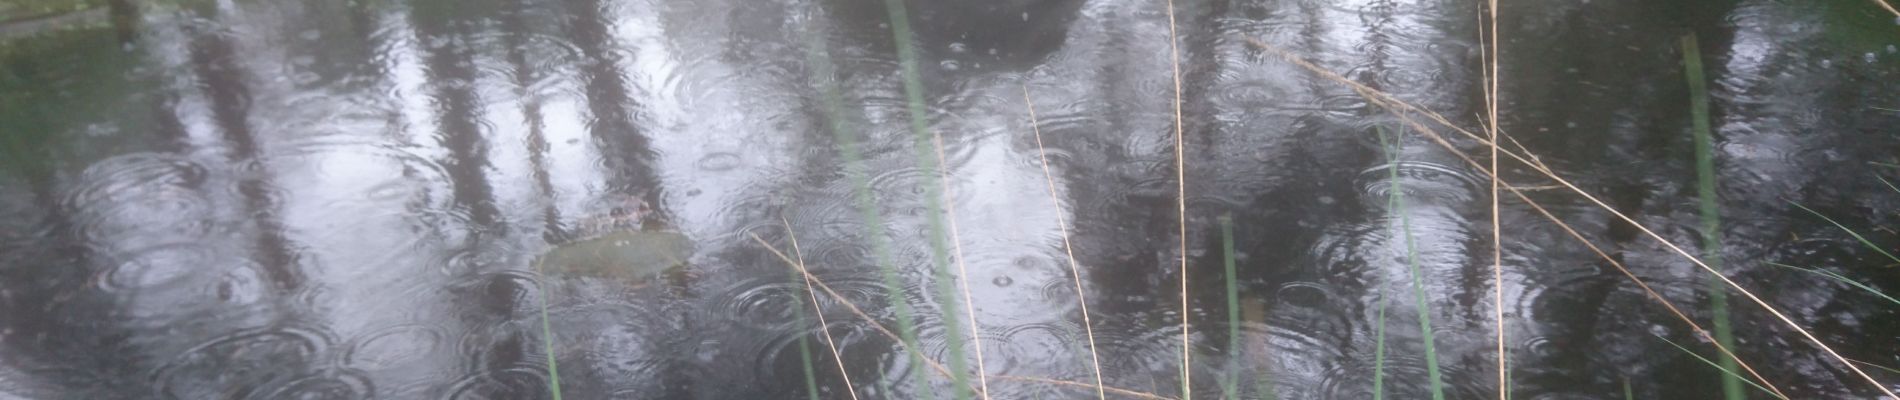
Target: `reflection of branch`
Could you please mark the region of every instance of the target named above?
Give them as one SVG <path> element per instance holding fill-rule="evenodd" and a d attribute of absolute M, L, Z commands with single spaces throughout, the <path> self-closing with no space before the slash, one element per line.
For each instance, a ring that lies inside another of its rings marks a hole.
<path fill-rule="evenodd" d="M 875 330 L 896 343 L 906 351 L 920 358 L 935 371 L 944 376 L 951 376 L 950 371 L 941 364 L 924 356 L 921 352 L 900 339 L 896 334 L 888 330 L 849 300 L 835 291 L 807 270 L 798 262 L 755 234 L 748 234 L 757 242 L 800 273 L 809 281 L 844 306 L 855 315 L 861 318 Z M 1079 382 L 1007 375 L 993 375 L 998 378 L 1071 386 L 1092 387 L 1097 386 Z M 1148 399 L 1165 400 L 1173 400 L 1170 398 L 1131 390 L 1108 387 L 1102 387 L 1105 390 Z"/>
<path fill-rule="evenodd" d="M 1412 113 L 1420 114 L 1443 126 L 1489 146 L 1492 142 L 1452 123 L 1439 114 L 1417 107 L 1377 90 L 1353 81 L 1259 40 L 1249 37 L 1244 39 L 1250 43 L 1320 76 L 1349 86 L 1370 102 L 1391 112 L 1404 122 L 1485 175 L 1497 178 L 1495 174 L 1452 145 L 1436 132 L 1411 118 Z M 1666 247 L 1714 275 L 1770 312 L 1881 390 L 1896 398 L 1888 389 L 1853 365 L 1803 328 L 1755 295 L 1656 233 L 1564 179 L 1534 157 L 1526 157 L 1509 150 L 1499 149 L 1498 153 L 1508 156 L 1537 171 L 1573 192 L 1578 194 L 1619 219 L 1634 226 Z M 1660 295 L 1652 291 L 1635 275 L 1522 192 L 1500 179 L 1501 185 L 1568 233 L 1617 268 L 1645 290 L 1649 295 L 1662 303 L 1711 342 L 1715 342 L 1707 333 Z M 1770 388 L 1775 387 L 1747 364 L 1741 366 Z M 1718 350 L 1740 362 L 1729 350 L 1717 344 Z"/>

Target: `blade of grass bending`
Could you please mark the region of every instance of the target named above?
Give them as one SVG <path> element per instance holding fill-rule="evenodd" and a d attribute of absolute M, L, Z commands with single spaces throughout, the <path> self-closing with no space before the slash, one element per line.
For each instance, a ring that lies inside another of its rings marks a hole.
<path fill-rule="evenodd" d="M 1785 400 L 1786 398 L 1736 374 L 1735 372 L 1699 355 L 1685 347 L 1660 336 L 1655 336 L 1659 339 L 1680 350 L 1684 353 L 1710 366 L 1715 368 L 1723 374 L 1729 376 L 1736 381 L 1747 384 L 1768 395 Z"/>
<path fill-rule="evenodd" d="M 1771 314 L 1875 388 L 1890 397 L 1900 398 L 1884 385 L 1847 361 L 1847 359 L 1774 307 L 1733 281 L 1719 274 L 1702 261 L 1639 222 L 1617 210 L 1601 199 L 1579 188 L 1536 159 L 1534 154 L 1519 155 L 1514 152 L 1501 149 L 1500 153 L 1526 165 L 1619 220 L 1631 225 L 1672 252 L 1717 277 Z M 1492 172 L 1465 154 L 1434 131 L 1411 118 L 1408 113 L 1417 113 L 1467 138 L 1488 144 L 1485 139 L 1446 120 L 1443 116 L 1407 103 L 1390 95 L 1346 78 L 1254 38 L 1244 37 L 1245 41 L 1324 78 L 1352 88 L 1371 103 L 1394 113 L 1408 126 L 1418 130 L 1442 148 L 1446 149 L 1480 172 L 1488 175 Z M 1503 182 L 1517 198 L 1536 208 L 1548 220 L 1561 227 L 1568 226 L 1519 190 Z M 1579 234 L 1572 233 L 1572 237 L 1589 246 L 1595 246 Z M 1617 261 L 1597 249 L 1599 256 L 1612 263 Z M 1744 363 L 1743 367 L 1762 379 Z"/>
<path fill-rule="evenodd" d="M 775 246 L 754 234 L 748 234 L 751 238 L 783 261 L 790 267 L 795 269 L 814 285 L 855 315 L 865 321 L 871 328 L 887 338 L 894 341 L 906 352 L 921 355 L 921 350 L 900 340 L 898 335 L 892 332 L 860 309 L 848 299 L 839 294 Z M 1094 387 L 1086 383 L 1042 378 L 1002 375 L 997 375 L 998 378 L 1082 387 Z M 1143 398 L 1161 400 L 1171 400 L 1170 398 L 1131 390 L 1105 386 L 1106 391 Z M 926 359 L 925 363 L 941 376 L 949 376 L 952 372 L 940 363 Z M 886 393 L 890 392 L 889 388 L 882 388 Z"/>
<path fill-rule="evenodd" d="M 1401 233 L 1406 255 L 1406 264 L 1410 275 L 1424 346 L 1429 382 L 1433 400 L 1444 400 L 1441 372 L 1438 366 L 1434 334 L 1431 324 L 1429 304 L 1423 284 L 1423 277 L 1419 268 L 1416 245 L 1412 232 L 1398 173 L 1398 138 L 1387 139 L 1382 128 L 1380 128 L 1382 142 L 1391 142 L 1387 148 L 1390 191 L 1389 200 L 1393 207 L 1393 213 L 1397 215 L 1401 226 Z"/>
<path fill-rule="evenodd" d="M 1238 397 L 1238 360 L 1240 356 L 1241 341 L 1240 326 L 1240 307 L 1238 299 L 1237 272 L 1231 215 L 1223 215 L 1217 219 L 1221 228 L 1225 288 L 1228 322 L 1228 330 L 1227 363 L 1223 377 L 1222 387 L 1225 398 L 1231 400 Z"/>
<path fill-rule="evenodd" d="M 1170 57 L 1174 89 L 1173 105 L 1175 134 L 1174 154 L 1177 183 L 1177 209 L 1179 217 L 1180 296 L 1181 304 L 1181 353 L 1182 357 L 1180 367 L 1182 400 L 1191 400 L 1191 349 L 1189 341 L 1189 319 L 1191 309 L 1189 303 L 1188 282 L 1185 181 L 1184 158 L 1184 130 L 1182 112 L 1182 88 L 1174 0 L 1168 0 L 1166 9 L 1169 25 Z"/>
<path fill-rule="evenodd" d="M 785 228 L 799 268 L 788 271 L 793 275 L 793 279 L 802 281 L 806 289 L 806 299 L 810 302 L 812 309 L 818 320 L 819 328 L 825 339 L 827 347 L 831 353 L 850 397 L 854 400 L 858 399 L 855 388 L 843 363 L 843 359 L 834 339 L 830 332 L 821 307 L 817 301 L 815 290 L 811 279 L 806 279 L 799 271 L 806 270 L 802 252 L 788 220 L 781 214 L 781 225 Z M 807 358 L 807 374 L 808 386 L 815 400 L 817 396 L 815 379 L 811 373 L 810 362 Z M 802 324 L 803 322 L 803 312 L 797 312 Z M 809 350 L 802 350 L 808 358 Z M 799 305 L 796 309 L 803 309 Z M 801 346 L 805 343 L 801 340 Z"/>
<path fill-rule="evenodd" d="M 1896 192 L 1900 192 L 1900 186 L 1896 186 L 1891 182 L 1878 175 L 1875 175 L 1876 179 L 1880 181 L 1888 187 Z"/>
<path fill-rule="evenodd" d="M 1820 218 L 1841 229 L 1867 247 L 1895 262 L 1900 264 L 1900 258 L 1888 252 L 1853 230 L 1834 220 L 1814 210 L 1797 203 L 1791 201 L 1790 204 Z M 1883 183 L 1886 180 L 1882 179 Z"/>
<path fill-rule="evenodd" d="M 549 321 L 547 302 L 549 294 L 545 281 L 547 277 L 542 267 L 542 262 L 538 259 L 533 267 L 537 274 L 537 285 L 541 290 L 539 309 L 547 370 L 549 374 L 549 389 L 554 400 L 562 400 L 562 393 L 560 387 L 559 378 L 554 349 L 554 339 L 551 333 L 551 325 Z"/>
<path fill-rule="evenodd" d="M 1768 264 L 1785 268 L 1802 271 L 1818 275 L 1855 287 L 1886 300 L 1900 306 L 1900 299 L 1896 299 L 1874 288 L 1861 283 L 1835 272 L 1822 270 L 1797 267 L 1789 265 L 1772 262 Z"/>
<path fill-rule="evenodd" d="M 949 256 L 945 244 L 945 229 L 943 199 L 940 180 L 942 171 L 935 164 L 927 161 L 931 156 L 933 144 L 926 122 L 926 110 L 916 52 L 911 43 L 912 36 L 904 0 L 885 0 L 900 68 L 910 127 L 914 137 L 913 147 L 917 153 L 915 159 L 919 170 L 924 171 L 926 182 L 922 184 L 927 212 L 928 236 L 939 299 L 954 299 L 956 291 L 952 288 Z M 966 400 L 970 397 L 967 372 L 964 356 L 962 332 L 956 314 L 957 304 L 954 300 L 939 301 L 940 320 L 945 330 L 948 355 L 951 366 L 951 378 L 954 382 L 954 398 Z M 980 391 L 981 395 L 987 399 L 987 391 Z"/>
<path fill-rule="evenodd" d="M 825 123 L 832 132 L 844 165 L 845 174 L 853 187 L 853 197 L 861 218 L 864 222 L 889 305 L 896 315 L 899 342 L 907 346 L 915 347 L 917 340 L 913 314 L 902 291 L 902 287 L 884 232 L 883 223 L 878 213 L 860 151 L 846 121 L 842 96 L 833 80 L 836 74 L 823 38 L 814 30 L 806 30 L 808 64 L 812 65 L 813 85 L 818 87 L 826 116 Z M 927 375 L 913 374 L 920 389 L 924 389 L 926 398 L 935 398 L 934 391 L 926 390 L 930 387 Z M 907 358 L 911 370 L 920 370 L 926 361 L 921 353 L 910 353 Z"/>
<path fill-rule="evenodd" d="M 1081 311 L 1088 343 L 1090 359 L 1097 387 L 1098 399 L 1106 399 L 1105 392 L 1102 388 L 1102 374 L 1090 315 L 1084 289 L 1080 279 L 1079 265 L 1074 255 L 1073 247 L 1068 233 L 1067 224 L 1062 215 L 1061 204 L 1057 194 L 1053 177 L 1042 138 L 1033 102 L 1025 84 L 1023 91 L 1026 108 L 1030 118 L 1030 122 L 1037 144 L 1038 154 L 1045 176 L 1053 206 L 1057 209 L 1056 215 L 1058 227 L 1063 239 L 1064 248 Z"/>
<path fill-rule="evenodd" d="M 1694 34 L 1681 37 L 1681 46 L 1686 79 L 1689 87 L 1694 141 L 1694 155 L 1698 181 L 1697 188 L 1704 261 L 1715 271 L 1722 269 L 1720 216 L 1713 162 L 1712 135 L 1709 118 L 1710 106 L 1699 48 Z M 1718 280 L 1710 279 L 1706 281 L 1716 339 L 1718 343 L 1730 348 L 1734 348 L 1735 340 L 1730 318 L 1726 287 Z M 1725 398 L 1731 400 L 1746 399 L 1746 394 L 1735 374 L 1723 374 L 1721 382 Z M 1738 367 L 1734 358 L 1724 356 L 1719 360 L 1724 371 L 1733 371 Z"/>

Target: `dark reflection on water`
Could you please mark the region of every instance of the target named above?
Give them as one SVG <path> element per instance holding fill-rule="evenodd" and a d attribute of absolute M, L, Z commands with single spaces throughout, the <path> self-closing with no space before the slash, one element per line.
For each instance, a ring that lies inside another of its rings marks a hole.
<path fill-rule="evenodd" d="M 549 398 L 551 354 L 565 398 L 806 398 L 807 360 L 819 398 L 920 398 L 951 391 L 949 378 L 909 364 L 904 348 L 851 311 L 853 305 L 895 329 L 894 301 L 914 310 L 921 353 L 948 366 L 956 355 L 948 328 L 970 329 L 960 301 L 938 293 L 927 190 L 939 177 L 918 167 L 897 50 L 883 1 L 412 0 L 394 2 L 287 0 L 145 5 L 128 38 L 110 27 L 70 30 L 0 44 L 0 399 Z M 1473 128 L 1482 110 L 1478 2 L 1219 0 L 1178 3 L 1187 250 L 1179 250 L 1170 28 L 1166 3 L 1108 0 L 908 2 L 928 128 L 941 136 L 959 249 L 993 398 L 1090 398 L 1093 389 L 1000 377 L 1094 381 L 1058 215 L 1070 226 L 1106 384 L 1178 398 L 1181 319 L 1190 324 L 1195 397 L 1220 396 L 1231 378 L 1240 398 L 1369 398 L 1382 330 L 1384 395 L 1419 399 L 1431 390 L 1406 253 L 1409 225 L 1447 392 L 1460 399 L 1496 395 L 1492 291 L 1503 288 L 1513 395 L 1526 398 L 1617 398 L 1627 383 L 1636 398 L 1716 398 L 1718 373 L 1657 337 L 1713 354 L 1712 348 L 1612 267 L 1516 198 L 1502 202 L 1504 280 L 1491 278 L 1488 180 L 1415 131 L 1382 152 L 1380 132 L 1401 132 L 1400 118 L 1245 41 L 1254 37 Z M 1882 291 L 1900 291 L 1900 267 L 1853 235 L 1790 204 L 1806 205 L 1893 253 L 1900 178 L 1900 29 L 1874 4 L 1800 4 L 1767 0 L 1668 2 L 1505 3 L 1501 126 L 1545 163 L 1673 242 L 1694 248 L 1699 224 L 1686 92 L 1677 37 L 1698 34 L 1711 78 L 1727 273 L 1849 358 L 1889 367 L 1900 365 L 1900 307 L 1854 287 L 1769 262 L 1836 272 Z M 1508 161 L 1502 174 L 1704 325 L 1708 323 L 1706 274 L 1624 221 Z M 1732 295 L 1741 358 L 1794 398 L 1867 398 L 1878 392 L 1762 309 Z M 557 246 L 629 227 L 683 234 L 695 243 L 682 268 L 639 281 L 537 274 L 532 261 Z M 811 309 L 802 284 L 752 234 L 787 250 L 794 233 L 812 273 L 838 293 Z M 1228 310 L 1218 216 L 1233 218 L 1239 309 Z M 1035 103 L 1061 209 L 1052 205 L 1022 95 Z M 1192 308 L 1182 315 L 1178 286 L 1180 258 L 1187 258 Z M 859 170 L 878 226 L 858 208 Z M 815 81 L 811 50 L 838 70 Z M 881 265 L 894 265 L 899 299 L 884 288 Z M 1488 154 L 1478 141 L 1452 140 L 1457 152 Z M 842 110 L 828 111 L 825 85 L 837 85 Z M 1390 206 L 1394 170 L 1407 207 Z M 1895 389 L 1900 375 L 1861 366 Z"/>

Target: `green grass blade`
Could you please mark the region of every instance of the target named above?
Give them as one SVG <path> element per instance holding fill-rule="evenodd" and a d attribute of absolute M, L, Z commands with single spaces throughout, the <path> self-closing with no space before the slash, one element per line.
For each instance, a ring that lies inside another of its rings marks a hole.
<path fill-rule="evenodd" d="M 1224 398 L 1231 400 L 1238 396 L 1238 373 L 1237 362 L 1240 356 L 1241 341 L 1240 328 L 1240 313 L 1238 297 L 1237 276 L 1232 221 L 1231 215 L 1223 215 L 1217 219 L 1221 228 L 1228 323 L 1228 360 L 1222 383 Z"/>
<path fill-rule="evenodd" d="M 1373 383 L 1372 391 L 1374 400 L 1383 400 L 1383 386 L 1385 354 L 1385 299 L 1382 294 L 1378 300 L 1378 321 L 1375 345 L 1375 357 Z"/>
<path fill-rule="evenodd" d="M 1798 203 L 1790 202 L 1790 204 L 1820 218 L 1841 229 L 1867 247 L 1890 259 L 1896 263 L 1900 263 L 1900 258 L 1888 252 L 1853 230 L 1834 220 L 1814 210 L 1804 206 Z"/>
<path fill-rule="evenodd" d="M 901 71 L 910 127 L 914 135 L 917 167 L 924 172 L 923 186 L 927 210 L 928 232 L 939 295 L 938 308 L 942 313 L 940 321 L 944 326 L 954 397 L 958 399 L 969 399 L 971 392 L 963 345 L 963 334 L 958 317 L 957 292 L 954 288 L 948 249 L 946 243 L 941 172 L 934 160 L 936 146 L 926 124 L 926 109 L 916 52 L 911 43 L 912 36 L 904 0 L 885 0 Z"/>
<path fill-rule="evenodd" d="M 1900 299 L 1896 299 L 1872 287 L 1861 283 L 1835 272 L 1816 269 L 1803 268 L 1779 263 L 1768 263 L 1771 265 L 1812 273 L 1818 275 L 1855 287 L 1900 306 Z"/>
<path fill-rule="evenodd" d="M 554 400 L 562 400 L 562 393 L 560 387 L 558 371 L 555 358 L 554 341 L 549 320 L 547 304 L 549 294 L 545 282 L 547 275 L 542 275 L 537 278 L 537 284 L 541 290 L 539 309 L 546 365 L 549 376 L 549 389 Z M 542 271 L 540 262 L 536 261 L 534 268 L 538 274 Z"/>
<path fill-rule="evenodd" d="M 1880 181 L 1888 187 L 1896 192 L 1900 192 L 1900 186 L 1897 186 L 1889 181 L 1878 175 L 1875 175 L 1876 179 Z"/>
<path fill-rule="evenodd" d="M 1633 400 L 1634 398 L 1631 386 L 1627 376 L 1621 378 L 1623 396 L 1625 400 Z"/>
<path fill-rule="evenodd" d="M 1433 400 L 1445 400 L 1440 369 L 1438 365 L 1434 334 L 1431 324 L 1429 303 L 1423 283 L 1423 277 L 1419 267 L 1418 254 L 1404 199 L 1402 187 L 1399 180 L 1398 167 L 1399 138 L 1395 137 L 1388 140 L 1381 127 L 1381 142 L 1390 142 L 1388 150 L 1388 166 L 1392 212 L 1399 217 L 1406 254 L 1406 264 L 1409 271 L 1421 331 L 1430 388 Z"/>
<path fill-rule="evenodd" d="M 1900 374 L 1900 369 L 1896 369 L 1891 367 L 1855 360 L 1855 362 L 1864 365 L 1872 367 L 1892 373 Z"/>
<path fill-rule="evenodd" d="M 889 305 L 896 315 L 896 330 L 902 342 L 912 348 L 919 348 L 913 313 L 907 303 L 884 230 L 881 216 L 877 213 L 876 202 L 868 180 L 868 172 L 856 140 L 848 124 L 843 99 L 834 80 L 836 73 L 823 37 L 815 31 L 806 31 L 808 64 L 812 66 L 813 84 L 818 87 L 826 116 L 825 123 L 832 133 L 844 166 L 845 174 L 853 187 L 854 201 L 868 232 L 866 236 L 872 249 Z M 922 357 L 915 352 L 906 352 L 910 372 L 917 383 L 917 388 L 927 399 L 935 397 L 926 374 L 916 372 L 925 371 Z"/>
<path fill-rule="evenodd" d="M 1710 104 L 1698 45 L 1695 36 L 1691 34 L 1681 38 L 1685 73 L 1690 94 L 1697 177 L 1697 194 L 1699 199 L 1704 261 L 1713 269 L 1719 270 L 1722 264 L 1721 255 L 1720 218 L 1713 161 L 1713 148 L 1709 114 Z M 1713 317 L 1713 328 L 1716 339 L 1724 348 L 1737 349 L 1728 312 L 1727 289 L 1719 279 L 1709 278 L 1707 282 Z M 1722 376 L 1724 398 L 1730 400 L 1746 399 L 1746 394 L 1732 373 Z M 1719 361 L 1726 372 L 1739 368 L 1738 361 L 1726 356 Z"/>
<path fill-rule="evenodd" d="M 1787 399 L 1778 395 L 1764 387 L 1735 373 L 1733 369 L 1728 369 L 1714 361 L 1709 360 L 1682 346 L 1674 342 L 1660 336 L 1655 336 L 1659 339 L 1680 350 L 1684 353 L 1710 366 L 1715 368 L 1724 375 L 1741 383 L 1751 386 L 1767 395 L 1785 400 Z"/>
<path fill-rule="evenodd" d="M 820 400 L 816 378 L 814 362 L 807 335 L 801 335 L 798 339 L 798 348 L 807 392 L 809 400 Z M 804 309 L 806 304 L 813 304 L 803 291 L 793 290 L 794 302 L 792 306 L 798 326 L 806 326 L 808 318 Z M 805 283 L 804 278 L 797 269 L 787 268 L 791 281 L 799 286 Z M 826 329 L 820 325 L 819 329 Z"/>

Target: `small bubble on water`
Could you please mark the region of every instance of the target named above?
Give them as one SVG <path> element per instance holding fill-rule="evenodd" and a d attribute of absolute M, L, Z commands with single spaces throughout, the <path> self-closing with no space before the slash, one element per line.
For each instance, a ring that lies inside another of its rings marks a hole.
<path fill-rule="evenodd" d="M 1330 205 L 1335 203 L 1337 200 L 1330 196 L 1318 196 L 1317 201 L 1321 204 L 1326 205 Z"/>
<path fill-rule="evenodd" d="M 947 71 L 954 71 L 960 69 L 960 64 L 953 60 L 946 60 L 940 63 L 941 68 Z"/>
<path fill-rule="evenodd" d="M 999 276 L 993 279 L 992 282 L 995 285 L 999 287 L 1007 287 L 1013 284 L 1013 279 L 1005 275 L 1006 276 Z"/>
<path fill-rule="evenodd" d="M 968 51 L 968 46 L 961 42 L 953 42 L 948 45 L 949 50 L 954 53 L 964 53 Z"/>

